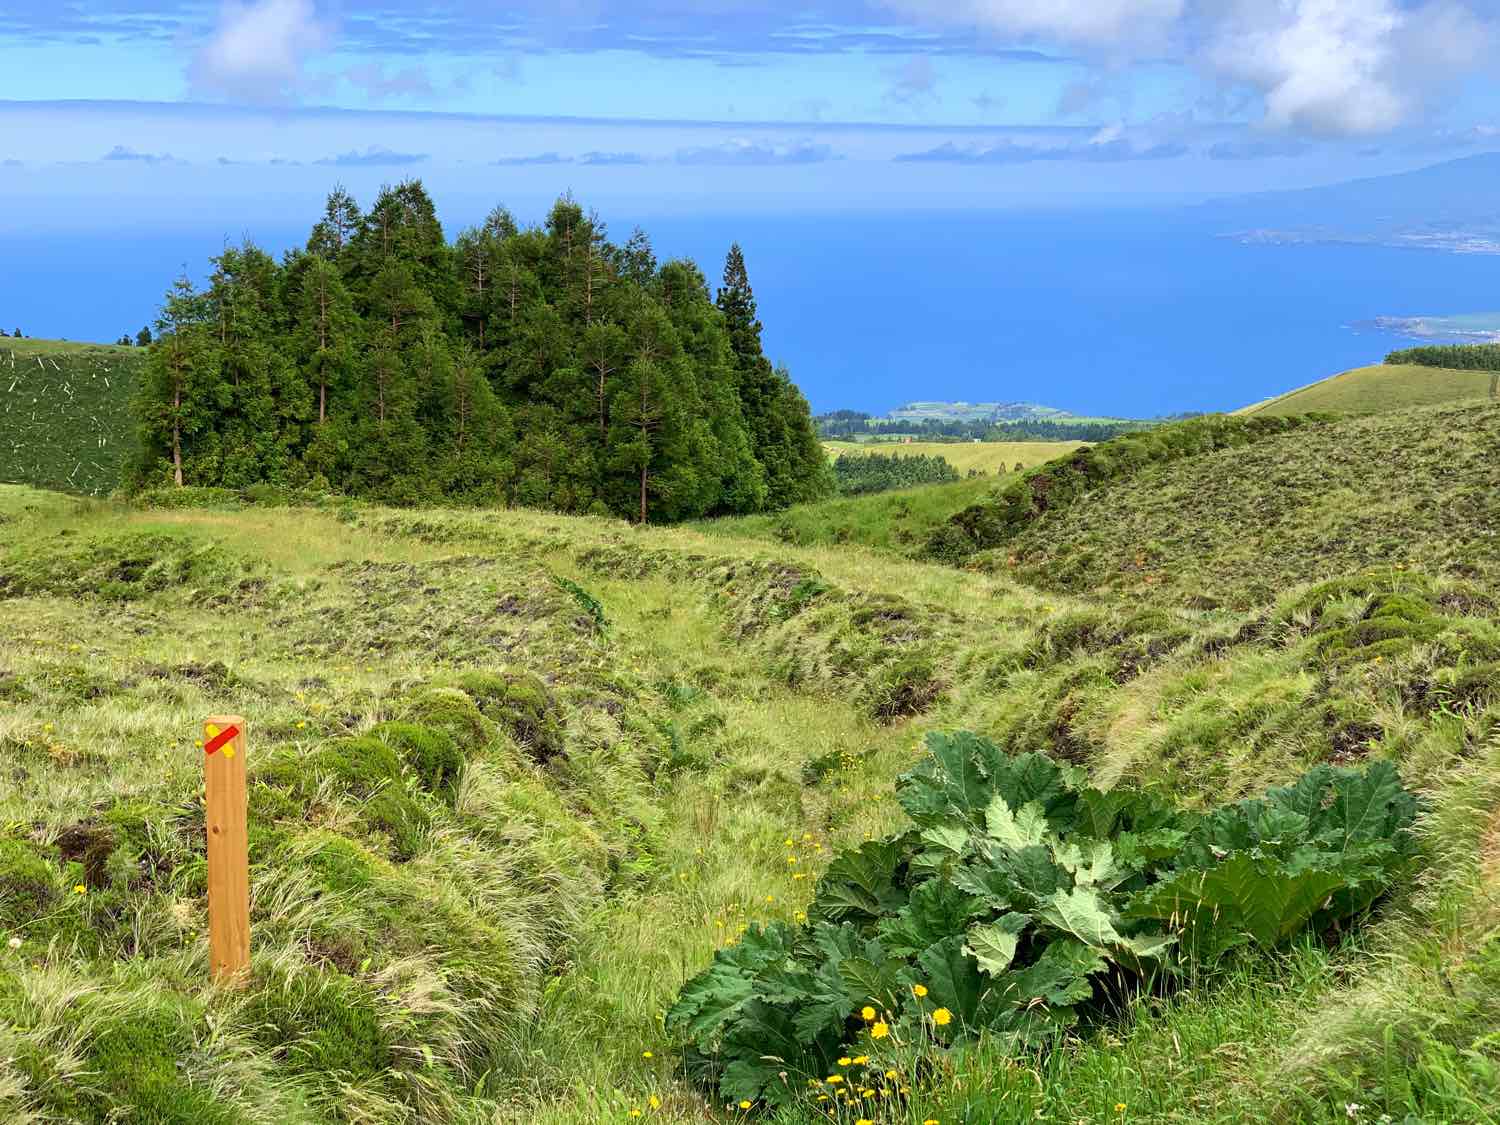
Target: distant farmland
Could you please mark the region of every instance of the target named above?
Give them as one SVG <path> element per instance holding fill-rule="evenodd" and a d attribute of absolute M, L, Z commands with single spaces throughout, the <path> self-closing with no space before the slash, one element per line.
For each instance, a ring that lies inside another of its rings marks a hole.
<path fill-rule="evenodd" d="M 107 494 L 118 485 L 123 468 L 136 449 L 136 433 L 129 406 L 146 352 L 118 346 L 21 339 L 0 340 L 0 482 L 24 484 L 94 496 Z"/>
<path fill-rule="evenodd" d="M 871 442 L 825 441 L 824 445 L 831 457 L 847 453 L 893 455 L 936 455 L 945 459 L 963 475 L 974 469 L 991 474 L 1012 472 L 1019 465 L 1028 469 L 1069 453 L 1084 443 L 1077 442 L 956 442 L 948 443 L 926 442 Z"/>

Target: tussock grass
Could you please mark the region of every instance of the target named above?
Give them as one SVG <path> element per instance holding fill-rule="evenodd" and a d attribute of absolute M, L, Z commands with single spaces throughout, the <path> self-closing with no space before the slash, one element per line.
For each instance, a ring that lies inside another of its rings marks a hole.
<path fill-rule="evenodd" d="M 1424 876 L 1354 934 L 1327 935 L 1166 996 L 1134 996 L 1109 1026 L 1079 1029 L 1065 1051 L 1028 1059 L 985 1044 L 950 1061 L 875 1120 L 1347 1121 L 1347 1103 L 1437 1120 L 1482 1121 L 1492 1098 L 1496 844 L 1497 598 L 1484 581 L 1407 566 L 1287 588 L 1246 608 L 1191 599 L 1088 597 L 845 545 L 511 513 L 293 509 L 143 511 L 0 488 L 0 654 L 0 940 L 0 1035 L 0 1117 L 105 1121 L 152 1102 L 110 1078 L 110 1020 L 173 1064 L 155 1121 L 200 1120 L 205 1090 L 237 1120 L 531 1122 L 735 1120 L 678 1075 L 660 1020 L 680 985 L 753 919 L 796 918 L 831 851 L 900 827 L 890 780 L 917 759 L 925 729 L 970 727 L 1016 750 L 1047 749 L 1107 780 L 1129 778 L 1205 804 L 1285 781 L 1313 762 L 1390 755 L 1427 794 Z M 255 985 L 237 996 L 208 987 L 196 731 L 202 715 L 233 707 L 251 718 Z M 93 570 L 142 540 L 161 558 L 212 558 L 189 582 L 129 580 L 106 601 Z M 370 738 L 381 769 L 357 769 L 343 749 Z M 604 632 L 560 577 L 597 599 L 610 625 Z M 109 835 L 92 862 L 77 829 Z"/>

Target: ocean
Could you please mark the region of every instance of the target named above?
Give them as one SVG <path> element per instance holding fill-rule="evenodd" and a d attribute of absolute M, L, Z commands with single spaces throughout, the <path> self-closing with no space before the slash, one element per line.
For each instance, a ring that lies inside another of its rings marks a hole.
<path fill-rule="evenodd" d="M 1444 316 L 1500 308 L 1500 257 L 1357 245 L 1242 245 L 1199 210 L 1171 210 L 642 217 L 661 256 L 692 256 L 715 283 L 729 242 L 742 243 L 760 306 L 768 355 L 787 364 L 817 411 L 849 407 L 879 413 L 911 400 L 1033 401 L 1086 414 L 1137 416 L 1231 409 L 1383 357 L 1403 339 L 1369 325 L 1378 317 Z M 197 277 L 226 240 L 224 230 L 0 237 L 0 326 L 32 335 L 110 341 L 150 320 L 168 284 L 186 266 Z M 306 225 L 246 232 L 274 252 L 303 241 Z M 622 241 L 639 217 L 606 213 L 613 234 Z"/>

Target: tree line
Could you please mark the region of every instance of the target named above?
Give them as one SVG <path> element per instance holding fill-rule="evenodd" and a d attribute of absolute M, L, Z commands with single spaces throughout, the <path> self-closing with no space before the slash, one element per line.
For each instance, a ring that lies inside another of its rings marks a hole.
<path fill-rule="evenodd" d="M 968 420 L 940 419 L 901 420 L 881 418 L 853 410 L 841 410 L 819 415 L 815 419 L 820 436 L 828 440 L 852 440 L 863 436 L 880 437 L 911 436 L 917 440 L 929 442 L 995 441 L 999 442 L 1070 441 L 1100 442 L 1125 434 L 1149 429 L 1157 423 L 1150 421 L 1089 422 L 1050 421 L 1028 421 L 1000 422 L 987 419 Z"/>
<path fill-rule="evenodd" d="M 1459 370 L 1500 371 L 1500 344 L 1470 344 L 1466 345 L 1431 345 L 1393 351 L 1387 355 L 1385 363 L 1392 365 L 1417 365 Z"/>
<path fill-rule="evenodd" d="M 839 492 L 844 495 L 861 495 L 928 484 L 955 482 L 961 479 L 958 471 L 940 455 L 921 455 L 845 453 L 833 461 L 833 470 Z"/>
<path fill-rule="evenodd" d="M 130 484 L 242 488 L 259 483 L 323 489 L 400 504 L 443 502 L 516 505 L 662 521 L 783 508 L 827 494 L 833 483 L 806 402 L 786 372 L 764 356 L 756 303 L 740 247 L 731 247 L 717 295 L 690 260 L 658 262 L 646 233 L 637 229 L 623 246 L 611 242 L 600 220 L 566 195 L 553 206 L 543 226 L 522 228 L 503 206 L 449 243 L 422 183 L 409 181 L 383 190 L 367 213 L 342 187 L 333 191 L 305 246 L 276 260 L 252 243 L 223 250 L 202 290 L 181 277 L 166 296 L 136 406 L 144 441 Z"/>

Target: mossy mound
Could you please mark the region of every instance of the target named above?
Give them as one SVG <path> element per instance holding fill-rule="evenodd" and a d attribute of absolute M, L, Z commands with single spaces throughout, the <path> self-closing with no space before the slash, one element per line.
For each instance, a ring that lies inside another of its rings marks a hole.
<path fill-rule="evenodd" d="M 465 756 L 455 741 L 446 731 L 408 722 L 386 722 L 373 729 L 370 734 L 397 752 L 419 785 L 428 792 L 445 800 L 451 806 L 454 800 L 465 763 Z"/>
<path fill-rule="evenodd" d="M 471 671 L 460 677 L 456 683 L 476 704 L 484 716 L 509 732 L 534 760 L 543 764 L 565 751 L 565 722 L 557 699 L 538 676 L 524 671 Z"/>
<path fill-rule="evenodd" d="M 32 843 L 18 839 L 0 839 L 0 929 L 18 930 L 32 923 L 57 902 L 61 890 L 59 873 Z"/>
<path fill-rule="evenodd" d="M 419 690 L 405 698 L 397 707 L 396 718 L 404 722 L 416 724 L 445 733 L 469 754 L 489 745 L 495 735 L 495 728 L 470 695 L 458 687 L 428 687 Z"/>
<path fill-rule="evenodd" d="M 363 736 L 334 740 L 302 755 L 283 754 L 258 767 L 254 778 L 259 784 L 293 794 L 305 801 L 314 798 L 325 784 L 330 784 L 341 794 L 364 802 L 363 815 L 368 828 L 388 835 L 399 858 L 408 859 L 417 854 L 433 819 L 430 812 L 409 792 L 398 752 L 378 737 Z M 273 794 L 258 794 L 251 807 L 280 818 L 283 810 Z"/>

